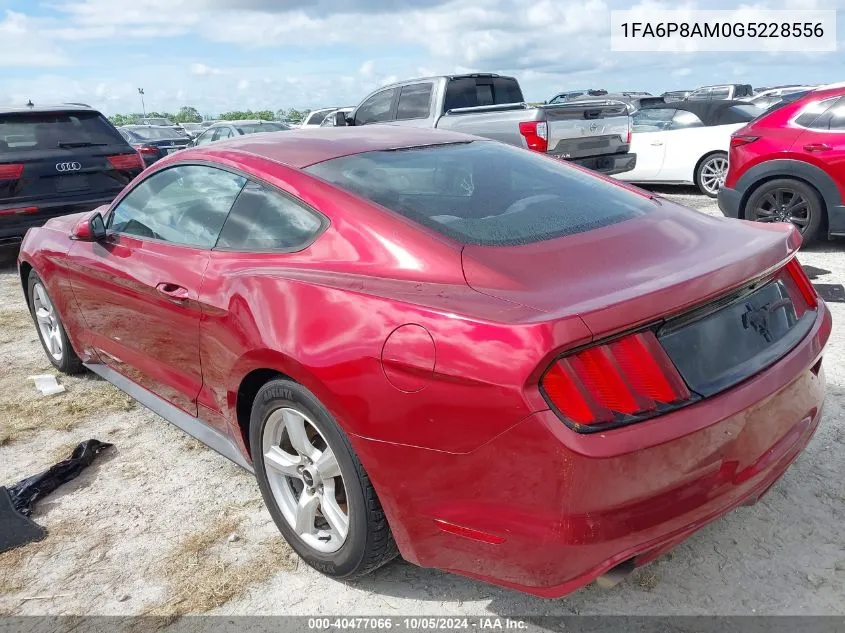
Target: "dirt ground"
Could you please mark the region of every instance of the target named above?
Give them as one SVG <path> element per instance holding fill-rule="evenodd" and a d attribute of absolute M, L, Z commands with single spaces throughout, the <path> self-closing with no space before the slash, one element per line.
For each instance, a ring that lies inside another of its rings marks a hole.
<path fill-rule="evenodd" d="M 702 530 L 661 559 L 639 571 L 611 591 L 591 586 L 561 600 L 543 600 L 398 561 L 363 579 L 349 583 L 330 580 L 300 563 L 276 532 L 252 477 L 95 377 L 59 378 L 67 393 L 41 398 L 27 377 L 37 373 L 52 373 L 26 310 L 14 266 L 6 265 L 0 271 L 0 484 L 10 484 L 65 457 L 77 442 L 93 437 L 116 445 L 87 471 L 36 506 L 34 519 L 51 531 L 46 540 L 0 555 L 0 614 L 184 614 L 209 612 L 223 614 L 451 615 L 510 616 L 585 614 L 845 614 L 845 371 L 843 339 L 845 304 L 832 304 L 834 330 L 825 361 L 828 393 L 822 425 L 806 451 L 760 504 L 738 510 Z M 831 272 L 816 279 L 820 284 L 845 282 L 845 241 L 823 243 L 800 254 L 801 263 Z M 705 197 L 674 191 L 670 197 L 714 214 L 716 205 Z"/>

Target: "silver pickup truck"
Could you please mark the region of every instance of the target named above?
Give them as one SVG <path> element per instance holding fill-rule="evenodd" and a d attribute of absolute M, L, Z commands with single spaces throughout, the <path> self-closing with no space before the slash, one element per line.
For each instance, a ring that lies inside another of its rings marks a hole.
<path fill-rule="evenodd" d="M 350 113 L 337 113 L 336 125 L 392 124 L 453 130 L 485 137 L 571 161 L 608 175 L 628 171 L 634 168 L 637 155 L 629 153 L 632 126 L 631 119 L 623 103 L 610 103 L 601 105 L 569 104 L 532 106 L 524 102 L 522 91 L 516 79 L 494 74 L 469 74 L 421 78 L 384 86 L 370 94 Z"/>

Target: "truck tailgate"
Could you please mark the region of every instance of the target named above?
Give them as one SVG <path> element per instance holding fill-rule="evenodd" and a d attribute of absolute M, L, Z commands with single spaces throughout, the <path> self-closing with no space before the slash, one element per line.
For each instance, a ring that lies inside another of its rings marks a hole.
<path fill-rule="evenodd" d="M 548 126 L 548 153 L 562 159 L 576 159 L 594 156 L 628 152 L 629 144 L 630 118 L 625 105 L 620 103 L 595 104 L 574 103 L 548 106 L 542 106 Z"/>

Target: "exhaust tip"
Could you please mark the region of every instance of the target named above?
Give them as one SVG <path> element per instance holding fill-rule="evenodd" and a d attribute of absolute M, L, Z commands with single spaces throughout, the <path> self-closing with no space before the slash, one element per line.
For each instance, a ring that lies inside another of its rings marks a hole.
<path fill-rule="evenodd" d="M 596 578 L 595 582 L 601 589 L 609 589 L 614 587 L 625 579 L 634 570 L 635 566 L 634 558 L 630 558 L 614 567 L 604 574 Z"/>

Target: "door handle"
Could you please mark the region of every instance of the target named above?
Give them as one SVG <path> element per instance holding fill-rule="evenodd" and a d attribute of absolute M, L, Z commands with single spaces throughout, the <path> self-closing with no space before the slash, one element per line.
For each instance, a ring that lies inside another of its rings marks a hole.
<path fill-rule="evenodd" d="M 803 149 L 808 152 L 815 152 L 828 151 L 832 149 L 831 146 L 824 143 L 812 143 L 810 144 L 804 145 Z"/>
<path fill-rule="evenodd" d="M 662 146 L 664 143 L 661 141 L 655 141 L 650 144 L 653 146 Z"/>
<path fill-rule="evenodd" d="M 189 291 L 184 287 L 174 283 L 166 282 L 160 282 L 156 287 L 157 291 L 173 301 L 181 302 L 187 300 L 189 297 Z"/>

